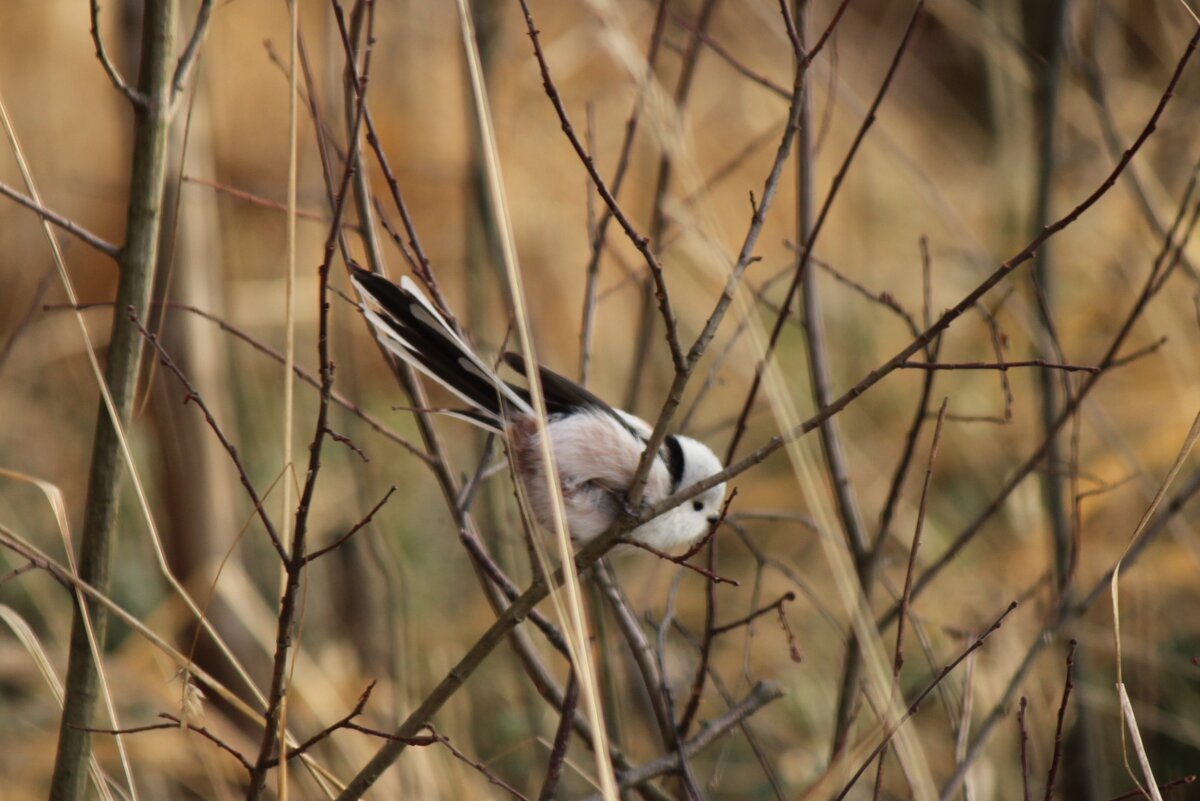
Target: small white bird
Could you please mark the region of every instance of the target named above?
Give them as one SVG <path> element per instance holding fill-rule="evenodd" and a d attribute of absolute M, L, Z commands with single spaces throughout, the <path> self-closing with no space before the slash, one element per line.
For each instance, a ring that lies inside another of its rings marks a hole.
<path fill-rule="evenodd" d="M 507 438 L 516 471 L 537 522 L 548 530 L 553 528 L 553 506 L 545 477 L 536 419 L 527 390 L 503 381 L 463 340 L 411 280 L 403 276 L 400 285 L 354 266 L 352 279 L 361 296 L 361 309 L 387 350 L 446 387 L 471 407 L 450 413 Z M 539 365 L 539 372 L 548 412 L 547 431 L 558 470 L 569 532 L 574 541 L 582 544 L 609 529 L 619 516 L 652 428 L 645 421 L 609 405 L 576 383 Z M 718 519 L 726 488 L 723 482 L 632 530 L 630 537 L 662 551 L 694 544 Z M 650 470 L 644 494 L 645 502 L 655 504 L 680 489 L 721 470 L 720 460 L 705 444 L 687 437 L 668 435 Z M 504 353 L 503 361 L 524 376 L 524 359 L 516 353 Z"/>

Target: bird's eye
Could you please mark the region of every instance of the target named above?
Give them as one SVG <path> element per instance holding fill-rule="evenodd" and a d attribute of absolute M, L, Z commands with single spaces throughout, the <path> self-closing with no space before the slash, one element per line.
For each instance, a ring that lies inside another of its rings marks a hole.
<path fill-rule="evenodd" d="M 704 508 L 704 503 L 700 501 L 694 501 L 692 504 L 693 509 L 698 512 L 702 511 Z"/>

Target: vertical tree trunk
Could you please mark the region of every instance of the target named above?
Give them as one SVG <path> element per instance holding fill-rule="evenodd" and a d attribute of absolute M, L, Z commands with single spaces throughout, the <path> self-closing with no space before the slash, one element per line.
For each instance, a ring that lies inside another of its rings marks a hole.
<path fill-rule="evenodd" d="M 145 315 L 154 272 L 161 219 L 173 71 L 177 0 L 152 0 L 145 4 L 138 86 L 142 101 L 135 105 L 135 129 L 125 244 L 120 259 L 120 275 L 104 376 L 122 427 L 128 423 L 140 362 L 143 342 L 127 311 L 131 306 L 141 318 Z M 99 686 L 98 672 L 92 655 L 82 610 L 77 606 L 73 620 L 64 707 L 50 797 L 55 801 L 76 801 L 84 797 L 91 736 L 80 727 L 90 726 Z M 99 405 L 78 564 L 81 578 L 104 593 L 108 591 L 115 518 L 121 481 L 125 468 L 118 435 L 102 398 Z M 106 611 L 96 603 L 86 603 L 98 648 L 104 649 L 107 621 Z"/>

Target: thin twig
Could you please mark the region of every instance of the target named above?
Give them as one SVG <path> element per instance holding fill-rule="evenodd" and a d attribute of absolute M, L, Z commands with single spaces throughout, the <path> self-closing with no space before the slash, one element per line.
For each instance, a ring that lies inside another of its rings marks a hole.
<path fill-rule="evenodd" d="M 41 205 L 33 199 L 1 182 L 0 183 L 0 195 L 4 195 L 37 214 L 41 218 L 62 229 L 90 246 L 114 259 L 119 257 L 122 248 L 99 237 L 81 226 Z"/>
<path fill-rule="evenodd" d="M 205 727 L 182 721 L 176 716 L 166 713 L 161 713 L 157 716 L 170 722 L 117 729 L 107 728 L 76 727 L 83 731 L 99 734 L 118 735 L 127 735 L 160 730 L 173 730 L 178 731 L 184 727 L 188 730 L 200 735 L 231 755 L 248 771 L 252 770 L 252 765 L 241 753 L 218 737 Z"/>
<path fill-rule="evenodd" d="M 191 36 L 177 64 L 172 83 L 174 92 L 177 96 L 182 92 L 190 72 L 198 56 L 200 47 L 206 35 L 215 0 L 200 0 L 200 2 Z"/>
<path fill-rule="evenodd" d="M 1031 801 L 1030 787 L 1029 782 L 1030 777 L 1028 753 L 1028 744 L 1029 736 L 1026 724 L 1027 697 L 1021 696 L 1017 718 L 1020 740 L 1020 751 L 1022 775 L 1023 801 Z"/>
<path fill-rule="evenodd" d="M 1139 349 L 1125 356 L 1112 360 L 1109 366 L 1111 368 L 1121 367 L 1154 353 L 1167 343 L 1168 338 L 1164 336 L 1149 345 Z"/>
<path fill-rule="evenodd" d="M 573 669 L 568 678 L 565 695 L 561 710 L 559 726 L 557 728 L 548 762 L 546 775 L 537 801 L 550 801 L 554 799 L 557 786 L 565 760 L 574 716 L 578 700 L 579 686 Z"/>
<path fill-rule="evenodd" d="M 906 570 L 905 581 L 901 597 L 893 661 L 893 690 L 899 686 L 899 677 L 904 661 L 903 645 L 904 641 L 905 625 L 909 617 L 911 598 L 911 592 L 917 556 L 921 543 L 934 464 L 940 443 L 949 398 L 944 398 L 939 411 L 927 462 L 926 472 L 918 507 L 917 518 Z M 872 799 L 878 799 L 881 790 L 888 748 L 886 747 L 880 751 Z"/>
<path fill-rule="evenodd" d="M 790 43 L 792 47 L 794 57 L 798 60 L 804 60 L 805 56 L 804 47 L 788 0 L 779 0 L 779 8 L 784 21 L 784 26 Z"/>
<path fill-rule="evenodd" d="M 447 737 L 434 732 L 434 735 L 440 743 L 450 751 L 453 756 L 478 772 L 491 784 L 504 790 L 521 801 L 530 801 L 527 797 L 509 783 L 502 779 L 481 762 L 472 759 L 453 745 Z"/>
<path fill-rule="evenodd" d="M 681 740 L 686 738 L 691 725 L 698 711 L 711 657 L 711 651 L 715 635 L 713 630 L 716 624 L 716 582 L 708 582 L 705 587 L 705 608 L 704 629 L 699 650 L 699 659 L 687 700 L 675 728 L 676 737 Z M 708 572 L 715 574 L 718 554 L 717 543 L 714 535 L 727 516 L 737 492 L 736 487 L 726 501 L 716 524 L 711 527 L 709 535 L 707 568 Z M 690 558 L 691 554 L 698 550 L 704 544 L 698 543 L 684 556 Z"/>
<path fill-rule="evenodd" d="M 192 183 L 214 189 L 222 193 L 249 203 L 282 212 L 287 212 L 286 204 L 250 192 L 221 182 L 197 176 L 187 175 L 181 175 L 180 180 L 186 183 Z M 326 216 L 310 210 L 298 209 L 296 213 L 297 217 L 318 222 L 327 222 Z"/>
<path fill-rule="evenodd" d="M 1165 792 L 1195 783 L 1198 777 L 1194 774 L 1157 785 L 1160 792 Z M 1132 799 L 1140 799 L 1145 798 L 1145 792 L 1139 787 L 1108 800 L 1111 801 L 1129 801 Z"/>
<path fill-rule="evenodd" d="M 672 584 L 667 600 L 664 617 L 658 622 L 655 654 L 657 667 L 661 682 L 659 692 L 663 700 L 667 720 L 672 722 L 675 718 L 674 695 L 666 677 L 670 675 L 666 666 L 667 636 L 672 623 L 676 620 L 675 609 L 677 593 L 681 583 L 677 578 Z M 701 792 L 685 746 L 685 736 L 674 726 L 667 725 L 667 752 L 672 754 L 678 759 L 678 768 L 676 774 L 687 796 L 687 801 L 702 801 Z"/>
<path fill-rule="evenodd" d="M 771 786 L 777 801 L 784 801 L 785 794 L 767 756 L 762 750 L 750 726 L 749 719 L 745 718 L 737 724 L 747 739 L 747 744 L 751 746 L 757 760 Z M 714 687 L 720 695 L 727 708 L 732 709 L 735 705 L 735 701 L 719 674 L 710 664 L 707 671 Z M 700 646 L 699 639 L 680 624 L 677 619 L 671 622 L 676 631 L 694 648 L 698 650 Z M 745 680 L 750 681 L 748 675 Z"/>
<path fill-rule="evenodd" d="M 899 728 L 914 715 L 922 702 L 960 663 L 981 646 L 990 635 L 1000 628 L 1005 618 L 1019 606 L 1014 600 L 989 628 L 985 631 L 964 651 L 950 664 L 944 667 L 926 686 L 918 695 L 897 723 L 889 729 L 879 744 L 860 765 L 840 792 L 835 796 L 834 801 L 844 799 L 867 768 L 887 746 Z"/>
<path fill-rule="evenodd" d="M 33 293 L 33 297 L 26 310 L 0 346 L 0 372 L 13 351 L 19 339 L 35 319 L 38 309 L 53 280 L 56 276 L 56 270 L 52 267 L 46 271 L 38 282 Z"/>
<path fill-rule="evenodd" d="M 612 190 L 600 175 L 592 157 L 584 147 L 573 127 L 557 88 L 549 71 L 549 66 L 542 48 L 539 34 L 526 0 L 520 0 L 528 32 L 540 70 L 545 91 L 559 118 L 563 132 L 587 171 L 608 209 L 636 248 L 643 256 L 655 284 L 658 304 L 666 326 L 666 336 L 673 363 L 677 372 L 685 368 L 685 356 L 679 341 L 678 326 L 664 278 L 663 269 L 652 249 L 649 238 L 641 234 L 621 208 Z"/>
<path fill-rule="evenodd" d="M 44 566 L 33 560 L 29 560 L 26 564 L 13 569 L 7 573 L 0 577 L 0 585 L 2 585 L 10 580 L 15 578 L 31 570 L 39 568 Z"/>
<path fill-rule="evenodd" d="M 329 545 L 307 554 L 303 560 L 306 564 L 315 560 L 341 546 L 363 528 L 370 523 L 379 510 L 385 505 L 397 488 L 393 484 L 382 499 L 368 512 L 366 516 L 345 533 Z"/>
<path fill-rule="evenodd" d="M 113 64 L 104 45 L 102 36 L 99 30 L 99 16 L 100 8 L 98 0 L 90 0 L 90 33 L 94 43 L 96 56 L 114 87 L 136 107 L 143 107 L 147 102 L 146 97 L 127 83 Z"/>
<path fill-rule="evenodd" d="M 874 542 L 873 559 L 878 560 L 882 558 L 882 551 L 890 537 L 890 527 L 922 433 L 925 421 L 930 417 L 928 410 L 936 374 L 936 371 L 926 371 L 913 419 L 907 430 L 903 448 L 890 482 L 887 498 L 880 516 L 879 530 Z M 926 356 L 931 362 L 936 361 L 942 340 L 937 340 L 926 350 Z M 947 413 L 947 420 L 954 416 Z"/>
<path fill-rule="evenodd" d="M 1007 339 L 996 316 L 1004 298 L 996 306 L 995 311 L 989 311 L 982 302 L 977 304 L 976 308 L 984 319 L 987 326 L 996 362 L 1003 362 Z M 1010 381 L 1006 371 L 999 371 L 999 383 L 1003 398 L 1003 422 L 1011 421 L 1014 401 L 1014 395 Z M 1011 295 L 1011 286 L 1008 291 Z"/>
<path fill-rule="evenodd" d="M 1075 655 L 1078 643 L 1074 639 L 1069 642 L 1068 654 L 1066 660 L 1066 673 L 1063 692 L 1058 712 L 1053 751 L 1051 762 L 1048 772 L 1044 801 L 1051 801 L 1053 794 L 1063 749 L 1063 738 L 1067 708 L 1071 692 L 1073 688 L 1073 671 Z"/>
<path fill-rule="evenodd" d="M 921 541 L 927 508 L 928 496 L 933 474 L 933 469 L 940 443 L 948 402 L 946 397 L 940 407 L 927 462 L 927 467 L 919 503 L 916 523 L 906 571 L 905 582 L 900 603 L 900 611 L 897 623 L 897 632 L 893 666 L 894 677 L 898 677 L 900 670 L 904 663 L 903 650 L 903 637 L 905 621 L 908 617 L 917 555 Z"/>
<path fill-rule="evenodd" d="M 354 719 L 362 714 L 377 682 L 372 681 L 365 689 L 350 712 L 339 720 L 323 729 L 296 746 L 287 750 L 286 759 L 289 760 L 298 757 L 308 751 L 340 729 L 349 728 Z M 268 766 L 273 767 L 278 765 L 279 759 L 273 759 L 268 762 Z M 428 743 L 410 743 L 416 745 L 423 745 Z"/>
<path fill-rule="evenodd" d="M 756 619 L 774 610 L 782 610 L 784 604 L 795 600 L 795 592 L 787 591 L 775 601 L 739 619 L 713 627 L 712 631 L 714 635 L 719 635 L 747 625 Z"/>
<path fill-rule="evenodd" d="M 861 283 L 851 278 L 823 260 L 811 257 L 811 263 L 826 272 L 837 281 L 871 302 L 877 304 L 899 316 L 905 323 L 912 336 L 917 337 L 921 331 L 912 315 L 888 292 L 874 292 Z M 801 250 L 793 243 L 787 242 L 789 249 L 799 252 Z"/>
<path fill-rule="evenodd" d="M 744 699 L 719 717 L 707 722 L 695 735 L 682 744 L 682 750 L 689 758 L 717 740 L 729 730 L 751 716 L 765 705 L 781 697 L 784 692 L 776 685 L 760 681 Z M 620 772 L 618 776 L 619 785 L 622 790 L 636 787 L 654 778 L 679 769 L 680 765 L 680 753 L 671 753 L 642 765 Z M 587 801 L 599 801 L 599 795 L 588 796 Z"/>
<path fill-rule="evenodd" d="M 758 259 L 754 253 L 769 210 L 777 193 L 785 165 L 797 134 L 804 105 L 802 87 L 803 61 L 797 65 L 787 122 L 773 161 L 735 262 L 714 308 L 688 352 L 682 370 L 677 370 L 650 436 L 647 440 L 645 451 L 628 489 L 627 502 L 635 508 L 640 504 L 652 463 L 667 434 L 667 430 L 682 400 L 683 393 L 697 364 L 707 350 L 729 307 L 747 269 Z"/>
<path fill-rule="evenodd" d="M 400 742 L 407 746 L 427 746 L 440 743 L 457 759 L 483 775 L 490 784 L 499 787 L 515 797 L 524 801 L 530 801 L 520 791 L 488 769 L 486 765 L 472 759 L 454 746 L 447 737 L 439 733 L 430 724 L 423 727 L 432 733 L 426 736 L 401 737 L 393 733 L 389 733 L 352 722 L 347 722 L 342 727 L 373 737 L 391 742 Z"/>
<path fill-rule="evenodd" d="M 326 433 L 333 441 L 344 445 L 359 457 L 364 464 L 370 461 L 363 450 L 359 447 L 347 436 L 340 433 L 329 427 L 327 427 Z"/>
<path fill-rule="evenodd" d="M 614 579 L 607 564 L 602 560 L 591 569 L 597 587 L 609 602 L 619 630 L 627 645 L 646 692 L 662 744 L 666 748 L 671 748 L 674 740 L 673 719 L 666 708 L 663 679 L 653 649 L 642 628 L 637 616 Z"/>
<path fill-rule="evenodd" d="M 579 363 L 579 383 L 586 387 L 589 381 L 596 308 L 599 273 L 599 258 L 589 260 L 585 273 L 585 284 L 581 315 Z M 597 242 L 598 230 L 595 207 L 595 188 L 589 177 L 586 184 L 585 202 L 587 223 L 586 228 L 589 241 Z M 586 107 L 586 136 L 588 152 L 595 153 L 597 148 L 595 128 L 594 106 L 590 101 Z M 610 217 L 606 209 L 605 217 Z"/>
<path fill-rule="evenodd" d="M 642 275 L 640 282 L 642 302 L 638 317 L 637 331 L 623 408 L 633 410 L 637 403 L 650 352 L 649 341 L 653 331 L 654 301 L 654 282 L 649 275 Z M 691 35 L 683 52 L 674 94 L 672 111 L 677 119 L 683 119 L 694 82 L 701 48 L 698 34 L 706 32 L 715 14 L 719 0 L 704 0 L 698 12 L 695 27 L 698 35 Z M 651 216 L 649 227 L 649 242 L 656 253 L 666 252 L 666 232 L 668 220 L 666 199 L 673 175 L 674 163 L 672 148 L 664 146 L 660 152 L 652 197 Z M 656 31 L 662 24 L 668 4 L 660 2 L 656 24 Z"/>
<path fill-rule="evenodd" d="M 646 88 L 652 84 L 662 41 L 664 37 L 666 12 L 669 4 L 666 0 L 657 0 L 658 5 L 645 60 L 646 69 L 643 79 L 638 82 L 632 109 L 626 122 L 624 134 L 618 155 L 611 186 L 611 194 L 614 200 L 619 197 L 630 162 L 642 112 L 645 104 Z M 584 331 L 590 339 L 595 301 L 595 285 L 609 225 L 614 216 L 613 209 L 607 203 L 594 229 L 590 233 L 590 254 L 585 270 L 588 285 L 585 291 L 584 310 Z M 645 362 L 647 348 L 639 348 L 635 353 L 634 379 L 631 383 L 631 395 L 640 374 L 639 366 Z M 588 202 L 591 203 L 595 193 L 600 193 L 600 185 L 589 173 L 589 185 L 593 191 L 588 192 Z M 595 154 L 595 146 L 589 143 L 588 153 Z M 651 239 L 654 246 L 659 244 L 652 232 Z M 581 373 L 585 360 L 581 357 Z M 687 72 L 686 59 L 683 71 Z M 648 329 L 643 320 L 642 327 Z"/>
<path fill-rule="evenodd" d="M 740 587 L 740 581 L 718 575 L 710 569 L 687 562 L 683 556 L 675 556 L 651 546 L 644 542 L 631 538 L 618 539 L 619 543 L 637 548 L 648 552 L 664 560 L 672 562 L 703 576 L 715 584 L 724 583 Z"/>
<path fill-rule="evenodd" d="M 239 479 L 265 528 L 272 545 L 281 559 L 286 562 L 289 557 L 276 528 L 267 514 L 262 500 L 255 489 L 237 450 L 215 419 L 203 398 L 166 351 L 158 338 L 144 327 L 131 306 L 127 312 L 141 334 L 158 353 L 161 364 L 176 377 L 185 390 L 184 403 L 194 403 L 204 416 L 207 423 L 230 458 L 239 475 Z"/>
<path fill-rule="evenodd" d="M 1014 368 L 1037 367 L 1068 372 L 1085 372 L 1094 375 L 1100 373 L 1100 367 L 1092 366 L 1054 363 L 1039 359 L 992 363 L 988 362 L 941 362 L 935 363 L 906 361 L 898 365 L 900 369 L 939 370 L 993 370 L 1006 371 Z"/>
<path fill-rule="evenodd" d="M 727 361 L 733 354 L 742 336 L 750 329 L 754 318 L 748 313 L 740 319 L 736 327 L 723 344 L 722 349 L 711 361 L 706 375 L 700 387 L 694 394 L 689 407 L 683 414 L 679 424 L 680 431 L 687 432 L 690 428 L 694 417 L 700 408 L 708 393 L 718 382 L 722 369 Z M 767 305 L 767 293 L 772 286 L 792 271 L 790 263 L 766 279 L 753 292 L 752 306 L 760 304 Z"/>
<path fill-rule="evenodd" d="M 805 66 L 812 62 L 825 46 L 846 10 L 851 0 L 843 0 L 833 14 L 822 33 L 818 38 L 812 49 L 804 55 L 803 61 Z"/>
<path fill-rule="evenodd" d="M 377 162 L 383 173 L 408 238 L 408 245 L 419 266 L 414 266 L 414 273 L 430 293 L 434 301 L 449 320 L 453 322 L 454 318 L 435 278 L 430 261 L 423 248 L 413 220 L 399 186 L 399 182 L 382 148 L 369 107 L 365 107 L 366 139 L 376 156 Z"/>

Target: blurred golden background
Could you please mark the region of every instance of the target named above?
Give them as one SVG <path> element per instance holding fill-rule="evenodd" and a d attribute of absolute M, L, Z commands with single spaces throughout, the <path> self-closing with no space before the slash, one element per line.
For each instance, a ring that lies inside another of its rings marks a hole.
<path fill-rule="evenodd" d="M 1179 0 L 1079 0 L 1069 3 L 1055 56 L 1051 1 L 930 0 L 813 249 L 834 398 L 913 339 L 907 325 L 879 297 L 923 320 L 922 239 L 928 243 L 929 313 L 935 318 L 1098 187 L 1150 118 L 1197 24 Z M 1118 355 L 1165 344 L 1102 377 L 1060 439 L 1059 461 L 1040 463 L 916 601 L 899 684 L 909 700 L 1017 598 L 1023 604 L 909 721 L 939 786 L 949 778 L 1065 596 L 1078 601 L 1114 566 L 1184 443 L 1200 397 L 1200 250 L 1189 246 Z M 281 481 L 303 482 L 318 395 L 297 383 L 292 475 L 283 470 L 283 365 L 183 305 L 198 308 L 279 353 L 284 350 L 289 108 L 287 3 L 225 0 L 219 3 L 173 125 L 155 299 L 152 324 L 238 450 L 271 515 L 283 517 Z M 308 570 L 287 723 L 301 739 L 346 715 L 369 682 L 377 681 L 363 724 L 390 731 L 494 620 L 430 469 L 401 445 L 335 405 L 330 426 L 363 451 L 328 442 L 311 518 L 313 548 L 333 542 L 395 485 L 398 491 L 364 531 Z M 644 234 L 654 226 L 660 157 L 676 159 L 663 234 L 656 241 L 685 348 L 698 335 L 724 284 L 702 254 L 733 264 L 785 127 L 794 59 L 778 5 L 768 0 L 670 1 L 654 76 L 672 96 L 703 8 L 712 7 L 685 106 L 643 113 L 619 201 Z M 713 671 L 732 701 L 767 679 L 787 693 L 690 761 L 708 799 L 800 798 L 829 769 L 847 641 L 847 616 L 789 461 L 780 453 L 732 480 L 738 491 L 719 541 L 719 573 L 741 582 L 717 587 L 718 621 L 737 620 L 791 590 L 798 598 L 782 607 L 801 662 L 774 613 L 714 642 Z M 477 132 L 454 3 L 377 1 L 368 101 L 378 133 L 439 284 L 480 351 L 492 356 L 510 339 L 509 307 L 482 189 Z M 0 522 L 65 566 L 70 548 L 33 476 L 60 489 L 73 536 L 80 526 L 99 393 L 36 214 L 0 198 L 0 469 Z M 264 690 L 275 645 L 279 564 L 226 455 L 172 374 L 147 357 L 129 434 L 170 570 L 203 607 L 253 681 Z M 603 209 L 545 94 L 518 3 L 478 0 L 473 9 L 539 357 L 554 370 L 577 378 L 591 232 Z M 0 96 L 45 205 L 111 243 L 123 242 L 134 116 L 97 61 L 82 0 L 0 5 Z M 1198 165 L 1200 65 L 1190 64 L 1153 135 L 1110 192 L 1044 247 L 1045 295 L 1065 362 L 1095 366 L 1131 310 Z M 1200 511 L 1184 500 L 1121 581 L 1123 675 L 1159 783 L 1200 771 Z M 1039 370 L 938 372 L 927 411 L 950 398 L 916 565 L 931 565 L 996 496 L 1044 436 Z M 1110 799 L 1134 786 L 1123 765 L 1111 605 L 1106 592 L 1033 660 L 1015 693 L 1028 698 L 1030 777 L 1040 795 L 1052 755 L 1068 638 L 1080 641 L 1060 797 Z M 72 596 L 41 569 L 0 583 L 0 796 L 18 801 L 47 795 L 60 714 L 46 671 L 65 675 Z M 605 179 L 611 180 L 639 88 L 627 58 L 644 59 L 659 4 L 645 0 L 536 3 L 532 6 L 556 86 Z M 914 7 L 910 0 L 853 0 L 809 72 L 814 197 L 821 204 L 877 93 Z M 600 262 L 589 386 L 604 398 L 653 421 L 671 384 L 671 362 L 639 254 L 614 223 Z M 530 797 L 536 797 L 558 720 L 505 644 L 433 720 L 455 746 Z M 130 482 L 122 489 L 112 600 L 247 699 L 247 689 L 168 583 Z M 861 520 L 874 539 L 926 375 L 900 369 L 836 416 Z M 1026 264 L 949 327 L 937 356 L 946 363 L 1009 360 L 1055 360 Z M 123 737 L 140 798 L 242 798 L 245 771 L 202 737 L 169 730 Z M 304 80 L 300 83 L 296 364 L 316 375 L 317 275 L 331 216 Z M 409 443 L 421 438 L 405 398 L 352 305 L 333 295 L 331 343 L 336 391 Z M 679 421 L 723 454 L 760 355 L 731 312 L 690 385 Z M 610 609 L 597 593 L 588 601 L 610 735 L 636 765 L 664 753 L 642 684 Z M 126 622 L 112 621 L 103 669 L 121 727 L 140 726 L 181 708 L 177 667 Z M 705 579 L 643 552 L 613 558 L 616 576 L 652 643 L 668 607 L 692 636 L 704 630 Z M 746 276 L 761 327 L 771 328 L 796 262 L 797 179 L 792 155 Z M 440 746 L 409 749 L 377 786 L 377 798 L 506 798 L 506 792 Z M 298 4 L 319 119 L 345 153 L 344 51 L 328 2 Z M 922 426 L 884 547 L 872 605 L 882 615 L 901 593 L 933 427 Z M 521 588 L 533 578 L 511 483 L 503 468 L 486 480 L 473 508 L 486 544 Z M 953 798 L 1014 798 L 1023 779 L 1012 698 Z M 113 259 L 57 230 L 80 303 L 112 303 L 118 271 Z M 140 4 L 114 1 L 102 7 L 100 32 L 119 71 L 136 75 Z M 789 322 L 774 357 L 804 418 L 813 408 L 803 330 Z M 344 782 L 376 751 L 379 742 L 356 732 L 336 732 L 313 755 Z M 483 454 L 483 436 L 456 420 L 438 419 L 455 476 L 469 479 Z M 205 704 L 204 725 L 253 758 L 261 732 L 216 701 Z M 686 697 L 698 659 L 688 639 L 673 630 L 662 657 L 677 705 Z M 592 793 L 593 761 L 575 737 L 558 798 Z M 1059 584 L 1048 485 L 1061 495 L 1072 563 L 1068 584 Z M 737 455 L 747 455 L 779 430 L 762 400 Z M 379 162 L 363 149 L 382 218 L 400 227 Z M 103 360 L 113 307 L 83 311 L 92 345 Z M 118 788 L 128 784 L 112 736 L 96 737 L 97 757 Z M 804 14 L 809 42 L 825 29 L 839 2 L 812 0 Z M 880 798 L 914 797 L 901 770 L 890 765 Z M 0 156 L 0 183 L 26 191 L 9 145 Z M 719 718 L 728 703 L 709 681 L 698 718 Z M 529 638 L 561 683 L 567 664 L 531 631 Z M 393 278 L 408 268 L 388 233 L 378 229 Z M 292 794 L 325 797 L 306 771 L 292 769 Z M 852 730 L 869 748 L 880 736 L 868 708 Z M 1166 497 L 1197 484 L 1193 454 Z M 25 622 L 48 660 L 40 667 L 16 620 Z M 1051 102 L 1043 92 L 1054 58 L 1062 79 Z M 181 6 L 181 42 L 195 19 L 196 2 Z M 0 550 L 0 571 L 21 569 L 24 559 Z M 340 257 L 330 283 L 351 293 Z M 1041 154 L 1048 114 L 1054 149 L 1049 163 Z M 872 769 L 849 797 L 871 798 Z M 348 227 L 351 251 L 365 260 L 360 236 Z M 1076 392 L 1089 374 L 1066 374 Z M 96 726 L 114 726 L 101 704 Z"/>

